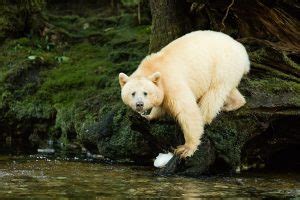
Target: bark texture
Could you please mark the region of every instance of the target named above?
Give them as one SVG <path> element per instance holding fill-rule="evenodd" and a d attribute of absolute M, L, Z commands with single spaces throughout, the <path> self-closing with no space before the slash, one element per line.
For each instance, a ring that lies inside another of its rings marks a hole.
<path fill-rule="evenodd" d="M 155 52 L 160 50 L 160 48 L 166 45 L 173 40 L 181 36 L 187 32 L 191 31 L 191 23 L 187 11 L 188 5 L 185 1 L 177 0 L 150 0 L 150 6 L 152 14 L 152 33 L 150 37 L 150 49 L 149 47 L 150 52 Z"/>

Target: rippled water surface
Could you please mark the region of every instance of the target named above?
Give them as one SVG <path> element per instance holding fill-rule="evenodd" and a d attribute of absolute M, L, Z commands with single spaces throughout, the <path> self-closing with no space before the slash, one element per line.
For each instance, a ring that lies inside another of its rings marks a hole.
<path fill-rule="evenodd" d="M 236 177 L 204 177 L 200 178 L 172 177 L 158 177 L 153 175 L 153 168 L 113 165 L 84 162 L 77 162 L 43 159 L 26 159 L 18 157 L 14 157 L 0 156 L 0 199 L 7 198 L 27 198 L 36 199 L 47 198 L 82 199 L 121 198 L 144 197 L 173 198 L 182 198 L 187 199 L 211 197 L 221 198 L 224 197 L 244 197 L 248 198 L 267 197 L 296 197 L 300 198 L 300 174 L 247 174 Z"/>

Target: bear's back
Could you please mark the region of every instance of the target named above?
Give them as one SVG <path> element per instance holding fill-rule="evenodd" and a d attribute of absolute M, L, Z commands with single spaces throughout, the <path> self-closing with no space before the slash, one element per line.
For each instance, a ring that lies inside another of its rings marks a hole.
<path fill-rule="evenodd" d="M 170 43 L 162 49 L 159 53 L 163 55 L 166 60 L 172 60 L 176 59 L 178 63 L 181 63 L 181 65 L 184 69 L 184 71 L 189 71 L 191 70 L 195 72 L 200 67 L 202 68 L 201 72 L 206 68 L 210 68 L 214 65 L 217 66 L 221 65 L 226 62 L 233 62 L 232 68 L 241 67 L 244 74 L 249 71 L 250 64 L 249 60 L 248 55 L 244 46 L 240 43 L 224 33 L 207 30 L 204 31 L 195 31 L 185 35 L 177 39 Z"/>
<path fill-rule="evenodd" d="M 195 31 L 179 38 L 170 43 L 157 53 L 152 54 L 146 57 L 132 76 L 148 76 L 157 71 L 161 73 L 164 85 L 172 84 L 175 87 L 179 88 L 186 83 L 198 97 L 200 95 L 210 87 L 211 82 L 223 82 L 225 79 L 237 83 L 243 75 L 249 71 L 249 61 L 247 53 L 243 45 L 236 41 L 228 35 L 219 32 L 209 31 Z"/>
<path fill-rule="evenodd" d="M 180 51 L 189 50 L 196 49 L 194 50 L 204 49 L 211 50 L 216 53 L 220 50 L 221 53 L 224 53 L 221 51 L 226 50 L 239 49 L 243 49 L 243 45 L 242 45 L 238 42 L 229 36 L 223 33 L 207 30 L 203 31 L 195 31 L 187 34 L 173 41 L 163 48 L 160 52 L 165 53 L 169 52 L 168 53 Z"/>

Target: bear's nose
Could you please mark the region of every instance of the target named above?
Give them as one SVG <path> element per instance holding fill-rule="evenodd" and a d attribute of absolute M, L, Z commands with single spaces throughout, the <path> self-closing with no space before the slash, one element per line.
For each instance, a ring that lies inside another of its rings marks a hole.
<path fill-rule="evenodd" d="M 145 105 L 144 104 L 142 101 L 138 101 L 136 104 L 136 107 L 140 109 L 141 108 Z"/>

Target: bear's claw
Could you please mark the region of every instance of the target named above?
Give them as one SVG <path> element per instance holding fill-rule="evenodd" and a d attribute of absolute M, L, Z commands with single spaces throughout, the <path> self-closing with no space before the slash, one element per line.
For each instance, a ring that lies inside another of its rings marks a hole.
<path fill-rule="evenodd" d="M 197 149 L 197 147 L 195 147 L 188 145 L 184 144 L 186 145 L 181 145 L 176 148 L 178 149 L 175 149 L 174 153 L 182 158 L 191 157 Z"/>

